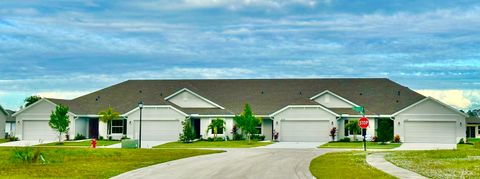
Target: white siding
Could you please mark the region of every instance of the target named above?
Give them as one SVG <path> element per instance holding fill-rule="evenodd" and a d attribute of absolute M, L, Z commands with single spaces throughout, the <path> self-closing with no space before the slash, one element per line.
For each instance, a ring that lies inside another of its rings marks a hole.
<path fill-rule="evenodd" d="M 217 108 L 217 107 L 202 99 L 187 91 L 184 91 L 169 99 L 169 101 L 183 108 Z"/>
<path fill-rule="evenodd" d="M 76 133 L 72 136 L 72 140 L 77 134 L 80 134 L 88 138 L 88 119 L 86 118 L 79 118 L 75 120 L 75 128 L 76 126 L 75 131 Z"/>
<path fill-rule="evenodd" d="M 42 133 L 45 132 L 39 129 L 43 127 L 36 128 L 34 127 L 26 129 L 34 131 L 23 131 L 25 121 L 42 121 L 43 124 L 35 123 L 43 126 L 48 125 L 48 121 L 50 120 L 50 115 L 53 110 L 55 110 L 56 105 L 44 99 L 34 104 L 27 109 L 20 113 L 16 116 L 16 120 L 21 122 L 17 126 L 16 135 L 20 140 L 24 140 L 24 134 L 30 135 L 34 135 L 25 137 L 28 139 L 57 140 L 58 140 L 58 137 L 52 138 L 51 136 L 46 139 Z M 72 139 L 75 133 L 75 127 L 74 116 L 71 114 L 69 114 L 70 124 L 69 128 L 70 128 L 69 134 Z M 65 136 L 62 136 L 62 139 L 65 139 Z M 27 124 L 27 128 L 28 126 L 30 124 Z"/>
<path fill-rule="evenodd" d="M 422 121 L 431 124 L 424 126 L 424 130 L 429 131 L 436 130 L 430 128 L 435 128 L 435 123 L 442 122 L 450 121 L 455 124 L 452 128 L 447 131 L 443 130 L 437 130 L 438 136 L 441 133 L 450 133 L 455 136 L 456 143 L 462 138 L 466 138 L 466 129 L 465 116 L 464 116 L 441 104 L 432 99 L 428 99 L 402 112 L 395 116 L 394 123 L 394 135 L 400 135 L 402 143 L 403 142 L 411 142 L 407 140 L 405 141 L 406 131 L 410 131 L 408 130 L 405 125 L 407 121 Z M 424 137 L 428 138 L 428 136 L 416 136 L 419 137 Z M 454 132 L 451 131 L 454 130 Z"/>
<path fill-rule="evenodd" d="M 6 121 L 6 115 L 2 112 L 0 112 L 0 138 L 4 138 L 5 137 Z"/>
<path fill-rule="evenodd" d="M 212 131 L 210 130 L 207 135 L 208 124 L 209 125 L 213 119 L 217 119 L 215 118 L 201 118 L 200 127 L 200 134 L 202 135 L 202 139 L 203 138 L 213 137 Z M 220 118 L 224 120 L 226 124 L 225 125 L 226 128 L 223 134 L 217 134 L 217 137 L 225 137 L 225 135 L 228 135 L 231 139 L 232 135 L 231 134 L 233 127 L 234 121 L 233 123 L 233 118 Z"/>
<path fill-rule="evenodd" d="M 326 93 L 314 99 L 317 103 L 321 104 L 329 108 L 350 108 L 354 106 L 337 97 L 329 93 Z"/>
<path fill-rule="evenodd" d="M 174 140 L 178 140 L 178 134 L 182 132 L 181 123 L 185 118 L 186 116 L 179 112 L 169 107 L 162 106 L 164 107 L 145 107 L 142 111 L 142 136 L 142 140 L 159 140 L 159 141 L 168 139 L 173 140 L 171 133 L 176 133 Z M 140 114 L 138 109 L 127 116 L 127 137 L 134 139 L 138 139 L 139 127 L 138 123 L 139 123 Z M 171 129 L 166 129 L 165 126 L 171 126 Z M 174 126 L 173 123 L 179 124 Z M 147 136 L 145 139 L 143 136 Z"/>
<path fill-rule="evenodd" d="M 283 131 L 282 126 L 282 122 L 287 121 L 297 121 L 301 122 L 306 121 L 305 123 L 308 123 L 308 121 L 326 121 L 328 125 L 328 131 L 332 128 L 337 126 L 336 116 L 321 108 L 322 107 L 318 107 L 312 106 L 314 107 L 291 107 L 279 113 L 274 116 L 273 126 L 275 131 L 279 131 L 280 135 L 279 136 L 279 140 L 282 141 L 282 135 Z M 327 138 L 329 137 L 329 132 L 327 132 L 323 135 Z M 295 125 L 287 125 L 287 127 L 295 127 Z M 285 129 L 290 131 L 293 130 L 298 130 L 296 129 Z"/>

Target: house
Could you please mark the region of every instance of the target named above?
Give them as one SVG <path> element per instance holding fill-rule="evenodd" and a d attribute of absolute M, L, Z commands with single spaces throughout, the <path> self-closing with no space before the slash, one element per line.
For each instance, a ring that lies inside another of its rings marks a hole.
<path fill-rule="evenodd" d="M 6 118 L 5 132 L 7 135 L 8 136 L 15 136 L 16 124 L 15 116 L 14 118 L 13 115 L 15 112 L 15 111 L 7 109 L 5 110 L 8 114 L 7 119 Z"/>
<path fill-rule="evenodd" d="M 466 137 L 469 138 L 480 138 L 480 118 L 476 117 L 468 117 L 466 120 L 467 125 L 466 132 Z"/>
<path fill-rule="evenodd" d="M 6 121 L 9 115 L 5 109 L 0 105 L 0 139 L 6 138 L 5 137 L 6 135 L 5 131 L 5 127 Z"/>
<path fill-rule="evenodd" d="M 337 128 L 337 139 L 352 136 L 352 132 L 345 129 L 345 124 L 362 116 L 351 108 L 355 106 L 363 106 L 370 123 L 367 134 L 374 136 L 380 120 L 386 121 L 394 128 L 393 133 L 400 136 L 402 142 L 413 143 L 455 143 L 466 136 L 465 114 L 433 98 L 424 96 L 391 80 L 382 78 L 370 78 L 368 79 L 229 79 L 207 80 L 129 80 L 71 100 L 53 99 L 43 99 L 14 114 L 18 122 L 16 136 L 24 140 L 54 140 L 58 137 L 48 126 L 49 115 L 56 105 L 62 104 L 70 108 L 69 116 L 71 121 L 69 135 L 81 134 L 91 138 L 106 137 L 109 130 L 113 138 L 127 137 L 137 139 L 139 135 L 140 110 L 138 106 L 139 100 L 144 102 L 142 113 L 142 140 L 165 141 L 176 141 L 182 129 L 181 122 L 186 119 L 191 120 L 196 136 L 205 138 L 212 136 L 211 132 L 207 133 L 207 126 L 213 118 L 221 118 L 226 120 L 226 131 L 219 136 L 230 135 L 234 124 L 233 117 L 241 113 L 246 103 L 250 104 L 255 115 L 263 119 L 257 130 L 269 140 L 274 132 L 279 132 L 279 141 L 331 141 L 330 131 L 333 127 Z M 112 121 L 109 125 L 99 121 L 98 112 L 110 107 L 121 113 L 122 119 Z"/>

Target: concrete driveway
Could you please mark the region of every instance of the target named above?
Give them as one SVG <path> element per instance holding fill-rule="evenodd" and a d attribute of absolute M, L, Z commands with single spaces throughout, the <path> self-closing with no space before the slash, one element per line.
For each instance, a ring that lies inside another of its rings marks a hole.
<path fill-rule="evenodd" d="M 327 142 L 276 142 L 272 144 L 266 146 L 258 147 L 256 148 L 262 148 L 281 149 L 314 149 L 326 143 Z"/>
<path fill-rule="evenodd" d="M 432 150 L 449 149 L 456 149 L 457 144 L 445 144 L 427 143 L 404 143 L 399 147 L 392 150 Z"/>
<path fill-rule="evenodd" d="M 252 148 L 248 149 L 226 149 L 227 152 L 216 154 L 187 158 L 160 164 L 128 172 L 113 178 L 126 178 L 130 179 L 137 178 L 167 178 L 186 179 L 194 178 L 199 179 L 203 178 L 207 179 L 216 178 L 249 178 L 253 179 L 262 178 L 290 179 L 301 178 L 313 178 L 309 170 L 310 161 L 314 158 L 329 151 L 322 149 L 273 149 Z"/>
<path fill-rule="evenodd" d="M 16 141 L 8 142 L 0 144 L 0 147 L 23 147 L 36 145 L 40 144 L 51 143 L 56 141 L 52 141 L 34 140 L 22 140 L 20 141 Z"/>

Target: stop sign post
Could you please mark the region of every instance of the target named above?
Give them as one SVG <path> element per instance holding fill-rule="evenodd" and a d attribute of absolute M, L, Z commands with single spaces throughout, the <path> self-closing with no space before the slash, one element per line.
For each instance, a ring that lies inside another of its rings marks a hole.
<path fill-rule="evenodd" d="M 362 117 L 361 119 L 360 117 L 358 124 L 361 129 L 362 127 L 362 134 L 364 138 L 363 137 L 364 147 L 364 151 L 366 151 L 366 129 L 369 125 L 369 121 L 368 118 L 364 117 Z"/>

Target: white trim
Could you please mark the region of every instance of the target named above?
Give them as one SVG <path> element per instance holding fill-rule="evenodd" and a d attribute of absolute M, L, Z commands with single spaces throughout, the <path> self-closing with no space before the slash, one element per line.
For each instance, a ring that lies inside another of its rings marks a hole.
<path fill-rule="evenodd" d="M 178 109 L 170 105 L 144 105 L 143 108 L 169 108 L 174 110 L 185 116 L 189 116 L 189 115 Z M 139 107 L 137 107 L 128 112 L 122 115 L 121 116 L 125 117 L 138 110 L 139 110 Z"/>
<path fill-rule="evenodd" d="M 336 116 L 337 118 L 339 115 L 332 111 L 326 108 L 321 105 L 287 105 L 287 106 L 269 115 L 271 117 L 273 117 L 279 113 L 284 111 L 290 108 L 320 108 Z"/>
<path fill-rule="evenodd" d="M 168 101 L 171 97 L 172 98 L 177 95 L 185 91 L 186 91 L 203 100 L 209 103 L 210 104 L 215 106 L 221 109 L 225 109 L 225 108 L 215 103 L 200 95 L 186 88 L 184 88 L 164 98 L 164 100 Z"/>
<path fill-rule="evenodd" d="M 9 114 L 8 113 L 0 104 L 0 109 L 5 115 L 6 116 L 8 117 Z"/>
<path fill-rule="evenodd" d="M 347 117 L 358 118 L 356 117 L 360 118 L 362 117 L 373 118 L 390 118 L 393 116 L 389 115 L 364 115 L 366 116 L 360 115 L 354 115 L 344 114 L 339 115 L 342 117 Z"/>
<path fill-rule="evenodd" d="M 188 116 L 191 117 L 235 117 L 235 115 L 213 115 L 215 114 L 209 115 L 204 115 L 196 114 L 192 114 Z"/>
<path fill-rule="evenodd" d="M 29 109 L 43 101 L 46 101 L 51 104 L 55 106 L 55 107 L 59 105 L 55 103 L 54 103 L 51 101 L 45 98 L 43 98 L 30 105 L 24 108 L 19 111 L 15 112 L 12 116 L 13 117 L 15 117 L 26 110 Z M 76 117 L 77 115 L 70 111 L 67 113 L 74 116 L 72 117 Z"/>
<path fill-rule="evenodd" d="M 336 94 L 328 90 L 326 90 L 310 98 L 310 100 L 313 100 L 321 96 L 326 93 L 328 93 L 338 98 L 347 103 L 356 107 L 360 106 L 356 104 Z"/>
<path fill-rule="evenodd" d="M 452 110 L 465 117 L 468 117 L 467 114 L 463 113 L 447 104 L 444 103 L 432 97 L 429 96 L 411 105 L 406 107 L 406 108 L 401 109 L 400 111 L 396 112 L 390 116 L 395 116 L 415 106 L 428 100 L 433 100 L 433 101 L 438 103 L 439 104 Z"/>

